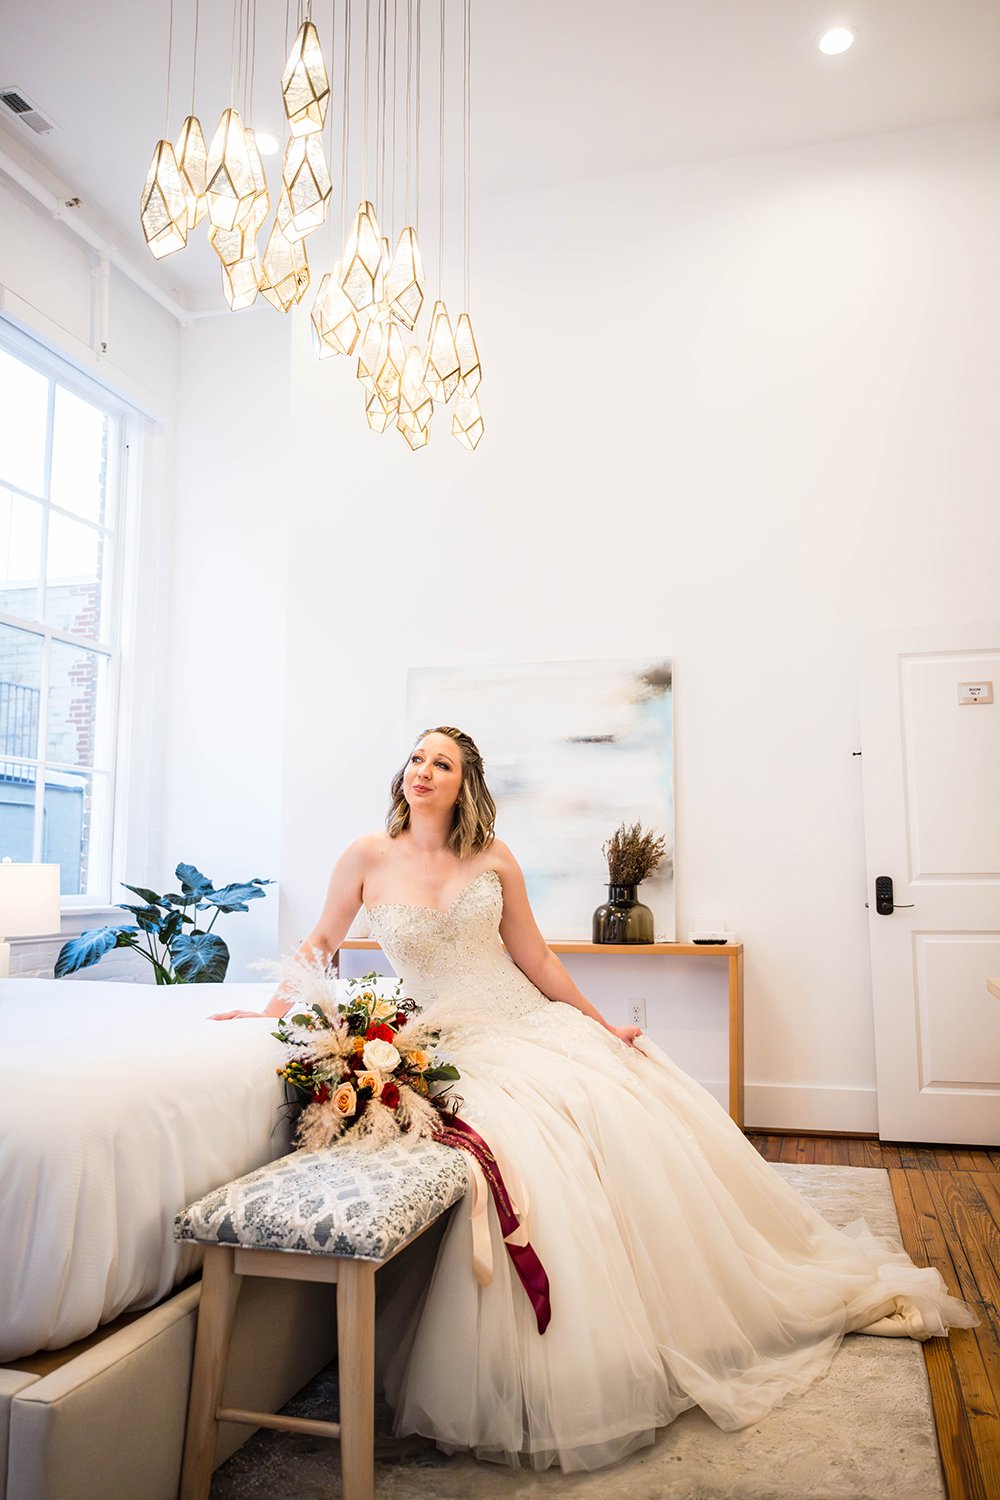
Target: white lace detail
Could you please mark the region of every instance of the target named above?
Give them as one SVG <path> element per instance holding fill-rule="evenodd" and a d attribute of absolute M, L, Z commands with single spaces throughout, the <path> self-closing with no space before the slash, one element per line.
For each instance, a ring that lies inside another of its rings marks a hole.
<path fill-rule="evenodd" d="M 383 903 L 366 908 L 373 932 L 403 983 L 405 991 L 428 1011 L 453 1041 L 505 1022 L 518 1021 L 550 1004 L 504 952 L 498 932 L 503 906 L 501 881 L 495 870 L 485 870 L 471 880 L 445 910 L 417 904 Z"/>

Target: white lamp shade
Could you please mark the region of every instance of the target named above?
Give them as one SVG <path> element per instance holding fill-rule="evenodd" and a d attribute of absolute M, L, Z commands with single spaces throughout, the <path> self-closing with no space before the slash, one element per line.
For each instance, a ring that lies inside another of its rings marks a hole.
<path fill-rule="evenodd" d="M 60 928 L 60 867 L 56 864 L 14 863 L 0 861 L 0 940 L 12 937 L 32 936 L 58 932 Z"/>

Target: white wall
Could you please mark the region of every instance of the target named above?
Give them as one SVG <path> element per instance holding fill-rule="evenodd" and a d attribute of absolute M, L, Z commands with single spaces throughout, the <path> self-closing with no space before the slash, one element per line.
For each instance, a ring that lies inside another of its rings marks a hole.
<path fill-rule="evenodd" d="M 695 911 L 718 910 L 746 941 L 748 1120 L 773 1127 L 873 1129 L 875 1113 L 856 680 L 858 637 L 868 626 L 994 618 L 1000 515 L 996 506 L 1000 195 L 1000 124 L 983 122 L 611 180 L 476 207 L 472 302 L 484 366 L 485 442 L 472 457 L 438 429 L 427 452 L 411 456 L 396 435 L 370 436 L 348 361 L 313 362 L 301 309 L 293 348 L 287 662 L 282 843 L 282 943 L 289 947 L 314 921 L 332 859 L 347 840 L 382 820 L 389 777 L 402 757 L 406 668 L 416 664 L 672 653 L 676 663 L 677 931 L 685 933 Z M 703 1081 L 718 1085 L 725 1072 L 725 986 L 692 962 L 576 960 L 580 984 L 619 1020 L 631 995 L 648 996 L 651 1033 Z"/>
<path fill-rule="evenodd" d="M 162 682 L 163 812 L 159 841 L 161 869 L 171 872 L 179 861 L 194 863 L 218 884 L 260 878 L 278 880 L 279 862 L 287 559 L 285 543 L 289 502 L 289 323 L 264 303 L 258 308 L 193 324 L 182 335 L 177 486 L 173 520 L 171 665 Z M 231 979 L 263 977 L 247 965 L 277 952 L 278 895 L 276 887 L 244 913 L 220 917 L 215 928 L 231 947 Z"/>

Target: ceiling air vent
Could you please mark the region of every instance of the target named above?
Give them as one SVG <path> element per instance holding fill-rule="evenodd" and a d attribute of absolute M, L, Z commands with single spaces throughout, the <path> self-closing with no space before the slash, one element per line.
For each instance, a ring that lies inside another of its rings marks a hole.
<path fill-rule="evenodd" d="M 54 123 L 43 115 L 20 88 L 14 87 L 0 89 L 0 105 L 17 117 L 20 122 L 29 127 L 37 134 L 49 133 L 54 127 Z"/>

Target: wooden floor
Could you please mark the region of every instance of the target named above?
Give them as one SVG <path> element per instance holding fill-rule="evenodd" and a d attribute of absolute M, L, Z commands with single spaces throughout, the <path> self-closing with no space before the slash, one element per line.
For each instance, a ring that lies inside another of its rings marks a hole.
<path fill-rule="evenodd" d="M 953 1331 L 947 1339 L 932 1339 L 923 1344 L 948 1500 L 1000 1500 L 1000 1151 L 886 1144 L 871 1139 L 766 1134 L 748 1130 L 748 1137 L 767 1160 L 887 1168 L 906 1249 L 916 1263 L 938 1267 L 951 1291 L 973 1305 L 981 1321 L 978 1329 Z"/>

